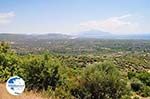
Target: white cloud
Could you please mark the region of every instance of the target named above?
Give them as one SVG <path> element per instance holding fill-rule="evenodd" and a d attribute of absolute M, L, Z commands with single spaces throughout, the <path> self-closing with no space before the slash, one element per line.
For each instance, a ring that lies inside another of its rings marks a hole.
<path fill-rule="evenodd" d="M 9 12 L 5 13 L 0 13 L 0 25 L 2 25 L 6 24 L 11 23 L 13 17 L 15 17 L 15 13 L 13 12 Z"/>
<path fill-rule="evenodd" d="M 103 20 L 95 21 L 91 21 L 80 23 L 80 26 L 84 28 L 85 29 L 93 29 L 100 30 L 113 33 L 120 34 L 120 33 L 124 34 L 131 33 L 135 33 L 139 32 L 139 27 L 140 27 L 138 22 L 132 21 L 129 19 L 134 16 L 130 15 L 132 14 L 128 14 L 126 15 L 125 15 L 117 17 L 111 17 L 107 19 Z"/>

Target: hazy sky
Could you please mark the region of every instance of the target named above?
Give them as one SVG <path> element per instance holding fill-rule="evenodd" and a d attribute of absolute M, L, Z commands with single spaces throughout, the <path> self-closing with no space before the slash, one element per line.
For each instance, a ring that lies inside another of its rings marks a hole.
<path fill-rule="evenodd" d="M 2 33 L 6 32 L 17 33 L 43 33 L 56 32 L 69 33 L 82 31 L 93 30 L 91 29 L 115 33 L 118 34 L 133 34 L 137 33 L 139 34 L 146 33 L 150 33 L 150 0 L 0 0 L 0 32 Z"/>

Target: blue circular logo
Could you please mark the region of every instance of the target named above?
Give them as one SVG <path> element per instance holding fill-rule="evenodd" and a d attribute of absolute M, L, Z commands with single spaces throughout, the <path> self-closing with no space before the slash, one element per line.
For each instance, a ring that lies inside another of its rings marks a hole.
<path fill-rule="evenodd" d="M 24 91 L 25 87 L 25 83 L 23 79 L 18 76 L 12 76 L 14 77 L 10 77 L 7 81 L 6 84 L 6 88 L 9 93 L 13 95 L 19 95 Z"/>

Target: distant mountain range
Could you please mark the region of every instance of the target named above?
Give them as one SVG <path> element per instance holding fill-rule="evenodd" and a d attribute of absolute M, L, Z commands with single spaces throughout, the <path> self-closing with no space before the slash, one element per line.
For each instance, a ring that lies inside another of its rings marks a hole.
<path fill-rule="evenodd" d="M 13 34 L 5 33 L 1 33 L 0 36 L 0 40 L 5 40 L 3 41 L 7 40 L 14 41 L 19 41 L 34 40 L 46 40 L 51 39 L 49 40 L 56 39 L 67 39 L 71 36 L 67 35 L 54 33 L 42 34 L 35 35 L 33 34 Z"/>
<path fill-rule="evenodd" d="M 139 39 L 150 40 L 150 33 L 148 34 L 149 33 L 145 34 L 140 33 L 142 34 L 137 34 L 123 35 L 118 35 L 107 32 L 100 31 L 96 30 L 89 30 L 91 31 L 86 31 L 78 33 L 78 35 L 76 35 L 78 39 L 79 38 L 90 38 L 105 39 Z"/>
<path fill-rule="evenodd" d="M 46 40 L 57 39 L 55 40 L 60 39 L 74 39 L 81 38 L 79 39 L 84 38 L 89 38 L 104 39 L 137 39 L 150 40 L 150 33 L 148 34 L 144 34 L 128 35 L 117 35 L 107 32 L 100 31 L 96 30 L 91 30 L 89 31 L 85 31 L 78 33 L 75 35 L 68 35 L 59 33 L 55 33 L 39 34 L 14 34 L 4 33 L 0 33 L 0 40 L 8 40 L 15 41 L 13 40 L 17 41 L 24 40 L 22 41 L 29 40 Z"/>

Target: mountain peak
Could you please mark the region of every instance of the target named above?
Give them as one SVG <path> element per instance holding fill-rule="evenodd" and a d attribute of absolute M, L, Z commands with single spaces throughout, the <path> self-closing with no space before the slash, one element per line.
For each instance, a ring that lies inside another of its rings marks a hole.
<path fill-rule="evenodd" d="M 78 37 L 82 37 L 91 38 L 102 38 L 111 36 L 111 33 L 98 30 L 88 30 L 90 31 L 85 31 L 78 33 Z"/>
<path fill-rule="evenodd" d="M 79 33 L 79 34 L 84 35 L 106 35 L 111 34 L 111 33 L 98 30 L 90 30 L 88 31 L 84 31 Z"/>

